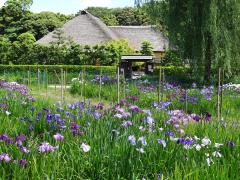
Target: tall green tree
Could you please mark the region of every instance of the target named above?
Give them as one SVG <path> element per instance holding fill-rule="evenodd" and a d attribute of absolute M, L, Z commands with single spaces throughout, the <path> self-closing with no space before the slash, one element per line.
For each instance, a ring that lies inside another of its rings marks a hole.
<path fill-rule="evenodd" d="M 191 66 L 195 72 L 196 75 L 209 83 L 219 66 L 223 68 L 228 76 L 230 76 L 235 72 L 234 68 L 240 63 L 239 54 L 239 49 L 240 43 L 239 39 L 240 35 L 239 31 L 240 13 L 240 1 L 234 0 L 228 0 L 224 1 L 220 0 L 176 0 L 149 0 L 148 3 L 149 7 L 154 7 L 155 11 L 150 15 L 157 17 L 164 11 L 165 12 L 165 22 L 169 35 L 170 41 L 181 51 L 182 57 L 189 60 Z M 164 7 L 164 9 L 160 9 L 159 7 Z M 163 6 L 159 6 L 160 3 Z"/>
<path fill-rule="evenodd" d="M 150 56 L 153 55 L 153 47 L 151 43 L 152 42 L 147 41 L 143 41 L 145 42 L 142 42 L 141 49 L 140 51 L 142 55 L 146 55 Z"/>
<path fill-rule="evenodd" d="M 8 35 L 8 37 L 12 40 L 16 40 L 17 36 L 18 38 L 18 33 L 20 29 L 20 28 L 17 24 L 21 19 L 31 13 L 29 10 L 30 7 L 32 3 L 32 0 L 7 0 L 3 7 L 1 8 L 0 9 L 0 35 L 4 35 L 2 34 Z"/>

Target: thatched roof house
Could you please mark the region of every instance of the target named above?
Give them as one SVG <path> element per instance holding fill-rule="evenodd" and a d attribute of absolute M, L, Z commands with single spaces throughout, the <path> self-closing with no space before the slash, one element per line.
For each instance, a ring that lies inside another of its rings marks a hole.
<path fill-rule="evenodd" d="M 137 51 L 140 50 L 141 43 L 146 40 L 151 42 L 156 53 L 161 53 L 165 51 L 169 46 L 169 42 L 167 38 L 153 26 L 108 26 L 105 24 L 98 18 L 83 10 L 80 15 L 67 22 L 62 29 L 64 33 L 65 37 L 69 37 L 75 42 L 82 45 L 90 45 L 90 46 L 103 43 L 112 40 L 124 39 L 128 40 L 131 47 Z M 57 40 L 53 36 L 53 31 L 36 42 L 40 44 L 46 45 Z"/>

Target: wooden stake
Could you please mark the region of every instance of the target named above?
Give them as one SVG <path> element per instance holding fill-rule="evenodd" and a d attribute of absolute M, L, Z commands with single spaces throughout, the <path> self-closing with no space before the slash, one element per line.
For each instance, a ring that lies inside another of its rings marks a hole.
<path fill-rule="evenodd" d="M 48 97 L 48 78 L 47 69 L 45 69 L 45 73 L 46 83 L 46 97 Z"/>
<path fill-rule="evenodd" d="M 158 104 L 160 101 L 161 87 L 162 75 L 162 67 L 160 67 L 159 72 L 159 76 L 158 89 Z"/>
<path fill-rule="evenodd" d="M 61 84 L 61 96 L 62 102 L 64 100 L 64 96 L 63 87 L 63 69 L 61 67 L 61 82 L 60 80 Z"/>
<path fill-rule="evenodd" d="M 221 120 L 220 113 L 220 93 L 221 79 L 221 68 L 219 68 L 218 75 L 218 82 L 217 97 L 217 115 L 219 122 Z"/>
<path fill-rule="evenodd" d="M 120 99 L 120 84 L 119 71 L 119 67 L 118 65 L 117 74 L 117 100 L 119 103 Z"/>
<path fill-rule="evenodd" d="M 28 72 L 28 79 L 27 84 L 29 88 L 30 86 L 30 71 L 28 70 L 27 74 Z"/>
<path fill-rule="evenodd" d="M 187 114 L 188 106 L 188 92 L 186 88 L 185 90 L 185 111 Z"/>
<path fill-rule="evenodd" d="M 81 99 L 83 99 L 83 69 L 81 72 Z"/>
<path fill-rule="evenodd" d="M 223 91 L 224 77 L 224 70 L 222 70 L 222 74 L 221 87 L 221 92 L 220 105 L 220 117 L 222 117 L 222 112 L 223 98 Z"/>
<path fill-rule="evenodd" d="M 84 104 L 86 100 L 85 87 L 85 83 L 86 73 L 86 69 L 84 68 L 83 81 L 83 92 Z"/>
<path fill-rule="evenodd" d="M 101 96 L 102 82 L 102 67 L 100 70 L 100 76 L 99 89 L 99 102 L 101 102 Z"/>
<path fill-rule="evenodd" d="M 161 85 L 162 83 L 161 88 L 161 101 L 163 101 L 164 91 L 164 87 L 165 77 L 165 73 L 163 68 L 162 70 L 162 81 Z"/>
<path fill-rule="evenodd" d="M 124 100 L 126 97 L 126 85 L 125 72 L 123 70 L 123 75 L 124 89 L 124 93 L 123 91 L 124 95 Z"/>
<path fill-rule="evenodd" d="M 40 94 L 40 71 L 38 67 L 37 72 L 37 76 L 38 86 L 38 90 Z"/>

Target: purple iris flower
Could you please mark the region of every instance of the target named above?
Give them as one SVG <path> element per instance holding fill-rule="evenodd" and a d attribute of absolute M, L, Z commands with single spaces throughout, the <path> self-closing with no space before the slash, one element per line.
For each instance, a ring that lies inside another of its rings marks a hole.
<path fill-rule="evenodd" d="M 171 136 L 174 136 L 174 132 L 168 131 L 167 130 L 166 135 L 173 137 Z"/>
<path fill-rule="evenodd" d="M 208 112 L 207 114 L 206 112 L 205 119 L 207 121 L 211 121 L 212 115 Z"/>
<path fill-rule="evenodd" d="M 140 108 L 138 106 L 132 105 L 128 108 L 130 108 L 132 112 L 140 112 Z"/>
<path fill-rule="evenodd" d="M 228 141 L 227 144 L 228 146 L 233 147 L 237 144 L 233 141 Z"/>
<path fill-rule="evenodd" d="M 92 114 L 95 119 L 100 119 L 102 115 L 100 112 L 93 112 Z"/>
<path fill-rule="evenodd" d="M 190 115 L 193 117 L 191 118 L 197 122 L 199 122 L 201 120 L 201 116 L 194 114 Z"/>
<path fill-rule="evenodd" d="M 54 147 L 47 142 L 43 142 L 45 143 L 40 144 L 38 148 L 38 151 L 41 153 L 45 153 L 52 152 L 58 149 L 58 147 Z"/>
<path fill-rule="evenodd" d="M 128 140 L 132 145 L 136 145 L 136 139 L 134 135 L 130 135 L 128 138 Z"/>
<path fill-rule="evenodd" d="M 1 155 L 0 153 L 0 161 L 6 162 L 7 163 L 11 161 L 11 157 L 6 153 L 2 153 Z"/>
<path fill-rule="evenodd" d="M 53 136 L 56 141 L 63 141 L 64 140 L 64 136 L 63 136 L 59 133 L 57 133 Z"/>
<path fill-rule="evenodd" d="M 0 135 L 0 140 L 5 141 L 6 141 L 10 138 L 9 137 L 7 134 L 4 134 Z"/>
<path fill-rule="evenodd" d="M 153 105 L 155 108 L 160 109 L 166 110 L 172 103 L 173 102 L 166 102 L 160 101 L 162 102 L 154 102 Z"/>
<path fill-rule="evenodd" d="M 18 164 L 22 167 L 26 167 L 28 163 L 29 162 L 25 159 L 22 159 L 18 161 Z"/>
<path fill-rule="evenodd" d="M 26 147 L 21 147 L 21 151 L 26 154 L 30 153 L 30 149 L 29 151 Z"/>
<path fill-rule="evenodd" d="M 131 121 L 123 121 L 122 124 L 122 126 L 126 128 L 133 125 L 133 122 Z"/>
<path fill-rule="evenodd" d="M 103 110 L 104 108 L 104 104 L 103 103 L 99 103 L 96 108 L 100 110 Z"/>

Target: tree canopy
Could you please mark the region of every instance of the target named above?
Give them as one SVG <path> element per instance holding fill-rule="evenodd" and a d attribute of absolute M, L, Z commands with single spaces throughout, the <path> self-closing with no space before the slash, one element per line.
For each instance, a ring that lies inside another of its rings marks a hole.
<path fill-rule="evenodd" d="M 183 58 L 188 60 L 192 68 L 197 76 L 209 82 L 216 72 L 216 70 L 220 67 L 224 69 L 228 77 L 237 72 L 236 66 L 240 66 L 239 52 L 240 40 L 239 22 L 240 24 L 240 1 L 232 0 L 223 1 L 219 0 L 173 0 L 150 0 L 145 4 L 143 5 L 152 17 L 164 25 L 168 33 L 171 43 L 180 51 Z"/>

